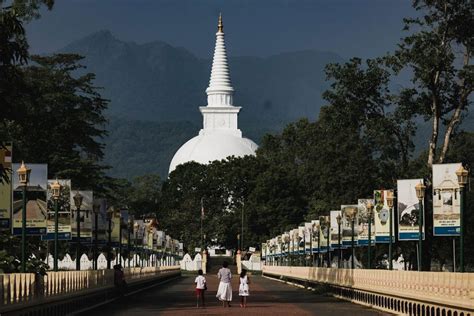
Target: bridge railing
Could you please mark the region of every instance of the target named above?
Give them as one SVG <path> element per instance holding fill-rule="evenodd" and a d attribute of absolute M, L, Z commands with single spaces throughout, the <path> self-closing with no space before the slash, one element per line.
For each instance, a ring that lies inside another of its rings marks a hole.
<path fill-rule="evenodd" d="M 88 270 L 84 271 L 67 271 L 49 272 L 44 276 L 31 273 L 22 273 L 0 274 L 0 306 L 4 306 L 27 302 L 37 299 L 79 292 L 85 290 L 110 286 L 114 286 L 114 270 Z M 126 268 L 124 270 L 125 279 L 130 282 L 155 276 L 170 271 L 178 271 L 180 266 L 164 266 L 162 267 Z"/>
<path fill-rule="evenodd" d="M 405 303 L 415 304 L 419 301 L 420 309 L 429 308 L 450 307 L 453 311 L 474 311 L 474 273 L 419 272 L 413 271 L 400 271 L 357 269 L 343 269 L 308 267 L 270 266 L 263 266 L 263 275 L 280 277 L 307 282 L 322 283 L 342 289 L 349 289 L 350 299 L 355 300 L 361 300 L 368 305 L 376 305 L 378 299 L 388 298 L 391 308 L 383 307 L 388 310 L 401 312 Z M 423 312 L 422 314 L 431 315 Z"/>

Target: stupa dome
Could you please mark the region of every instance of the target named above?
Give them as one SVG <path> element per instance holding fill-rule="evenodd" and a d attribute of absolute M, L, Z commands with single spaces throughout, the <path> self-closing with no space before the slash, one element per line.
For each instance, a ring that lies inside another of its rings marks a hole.
<path fill-rule="evenodd" d="M 233 96 L 234 90 L 231 84 L 223 31 L 222 17 L 219 16 L 218 32 L 216 34 L 216 42 L 209 86 L 206 90 L 207 96 L 207 106 L 199 107 L 203 117 L 203 128 L 200 130 L 199 135 L 186 142 L 175 154 L 170 164 L 169 170 L 170 174 L 178 165 L 193 161 L 204 164 L 217 160 L 225 159 L 231 156 L 241 157 L 247 155 L 255 155 L 255 152 L 258 147 L 252 140 L 242 137 L 242 133 L 238 126 L 238 114 L 241 108 L 233 105 Z"/>

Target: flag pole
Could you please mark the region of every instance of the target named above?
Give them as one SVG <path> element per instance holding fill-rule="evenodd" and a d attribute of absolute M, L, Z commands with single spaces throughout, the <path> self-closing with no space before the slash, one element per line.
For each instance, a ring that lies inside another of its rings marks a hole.
<path fill-rule="evenodd" d="M 200 224 L 201 240 L 201 251 L 203 251 L 204 250 L 203 245 L 203 221 L 204 213 L 203 200 L 203 196 L 201 199 L 201 211 Z"/>

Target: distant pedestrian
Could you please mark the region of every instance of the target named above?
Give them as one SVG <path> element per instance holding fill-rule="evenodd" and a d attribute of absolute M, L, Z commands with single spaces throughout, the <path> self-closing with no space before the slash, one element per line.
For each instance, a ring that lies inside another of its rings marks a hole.
<path fill-rule="evenodd" d="M 249 296 L 249 288 L 250 280 L 245 269 L 242 269 L 240 276 L 239 294 L 240 298 L 240 307 L 246 307 L 247 305 L 247 296 Z"/>
<path fill-rule="evenodd" d="M 198 276 L 195 278 L 196 290 L 197 302 L 197 306 L 195 307 L 199 308 L 199 303 L 201 300 L 202 304 L 202 307 L 205 307 L 205 292 L 207 289 L 207 285 L 205 277 L 203 275 L 203 270 L 200 269 L 198 272 Z"/>
<path fill-rule="evenodd" d="M 114 284 L 120 295 L 122 296 L 125 294 L 126 290 L 126 283 L 124 273 L 121 264 L 118 264 L 114 265 Z"/>
<path fill-rule="evenodd" d="M 232 290 L 231 281 L 232 275 L 230 270 L 228 267 L 228 262 L 224 260 L 222 268 L 218 271 L 218 272 L 217 276 L 220 281 L 216 297 L 223 302 L 223 306 L 226 307 L 230 307 L 230 303 L 232 300 Z"/>

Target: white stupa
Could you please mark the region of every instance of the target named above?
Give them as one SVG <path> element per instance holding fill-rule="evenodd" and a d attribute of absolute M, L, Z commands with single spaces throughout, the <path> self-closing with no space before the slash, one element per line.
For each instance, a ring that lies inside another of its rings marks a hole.
<path fill-rule="evenodd" d="M 203 128 L 200 130 L 199 135 L 186 142 L 175 154 L 170 164 L 169 170 L 170 174 L 178 165 L 193 161 L 204 164 L 217 160 L 225 159 L 230 156 L 241 157 L 247 155 L 254 155 L 258 146 L 251 140 L 243 137 L 240 129 L 238 129 L 238 114 L 241 108 L 233 105 L 233 94 L 234 90 L 231 84 L 224 40 L 222 17 L 219 16 L 218 30 L 216 34 L 216 42 L 209 86 L 206 90 L 207 96 L 207 106 L 203 106 L 199 108 L 203 116 Z"/>

